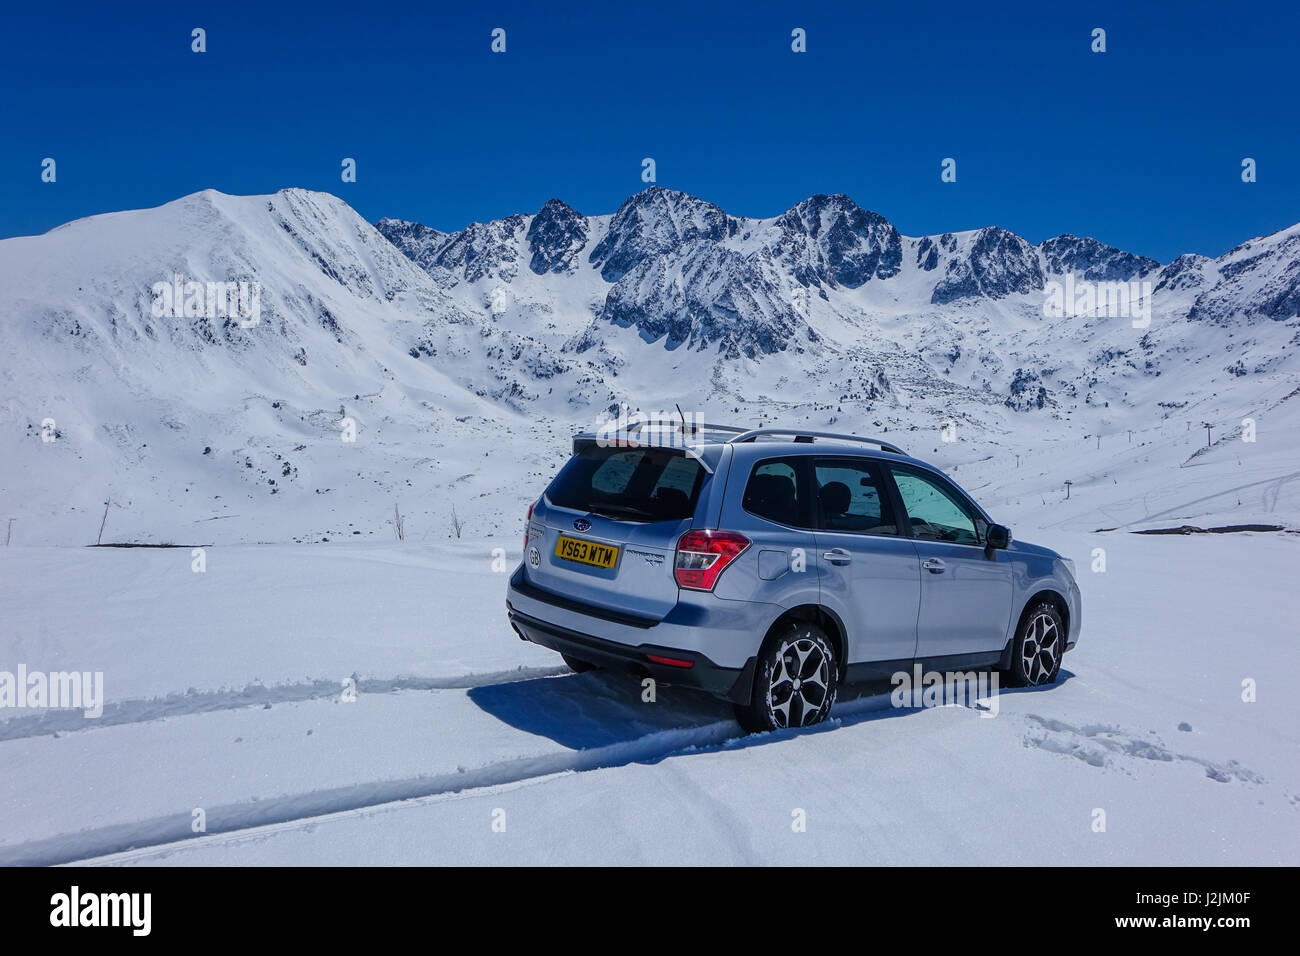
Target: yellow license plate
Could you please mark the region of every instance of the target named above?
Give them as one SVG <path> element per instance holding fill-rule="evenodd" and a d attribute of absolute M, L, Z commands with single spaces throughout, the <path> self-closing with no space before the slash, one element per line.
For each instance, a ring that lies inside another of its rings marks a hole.
<path fill-rule="evenodd" d="M 617 560 L 619 548 L 584 540 L 562 536 L 558 538 L 555 555 L 567 560 L 603 568 L 613 568 Z"/>

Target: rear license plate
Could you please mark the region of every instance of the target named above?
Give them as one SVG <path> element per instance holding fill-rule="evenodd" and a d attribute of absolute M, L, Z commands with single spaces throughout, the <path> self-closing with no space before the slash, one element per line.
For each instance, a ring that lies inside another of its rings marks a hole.
<path fill-rule="evenodd" d="M 618 556 L 618 548 L 589 541 L 571 538 L 561 535 L 558 539 L 555 553 L 558 557 L 575 562 L 608 569 L 614 567 Z"/>

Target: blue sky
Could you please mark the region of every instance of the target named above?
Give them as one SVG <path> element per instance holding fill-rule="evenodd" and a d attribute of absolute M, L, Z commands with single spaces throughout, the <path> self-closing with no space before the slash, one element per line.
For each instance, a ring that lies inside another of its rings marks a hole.
<path fill-rule="evenodd" d="M 655 158 L 659 184 L 699 195 L 738 215 L 771 216 L 813 193 L 845 192 L 913 236 L 997 224 L 1037 241 L 1064 232 L 1083 234 L 1165 261 L 1186 250 L 1218 255 L 1240 241 L 1300 222 L 1300 126 L 1297 121 L 1300 9 L 1293 3 L 765 3 L 349 3 L 321 2 L 275 10 L 271 4 L 147 2 L 129 4 L 20 4 L 7 8 L 0 50 L 0 237 L 38 233 L 87 214 L 159 204 L 209 186 L 231 193 L 263 193 L 295 185 L 334 192 L 365 216 L 415 219 L 445 230 L 536 208 L 554 195 L 587 213 L 607 213 L 641 187 L 641 160 Z M 190 30 L 207 30 L 208 53 L 190 52 Z M 357 183 L 340 182 L 342 158 L 358 160 Z M 1107 29 L 1107 53 L 1090 52 L 1092 28 Z M 492 28 L 506 29 L 507 53 L 490 52 Z M 1258 161 L 1258 182 L 1241 182 L 1242 158 Z M 807 30 L 807 54 L 789 49 L 794 27 Z M 940 162 L 957 160 L 957 183 L 940 182 Z M 39 181 L 44 157 L 57 160 L 57 182 Z"/>

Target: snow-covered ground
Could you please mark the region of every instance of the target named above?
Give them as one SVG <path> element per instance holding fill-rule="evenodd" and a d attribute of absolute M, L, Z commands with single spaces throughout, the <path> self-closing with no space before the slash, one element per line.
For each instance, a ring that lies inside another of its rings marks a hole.
<path fill-rule="evenodd" d="M 568 673 L 557 656 L 515 638 L 503 614 L 505 579 L 519 558 L 515 544 L 500 561 L 501 541 L 212 547 L 199 574 L 188 549 L 0 548 L 0 616 L 6 635 L 6 667 L 104 672 L 104 714 L 10 711 L 0 724 L 0 863 L 48 863 L 92 859 L 113 863 L 794 863 L 1295 864 L 1300 862 L 1300 702 L 1292 687 L 1300 662 L 1293 624 L 1300 538 L 1289 534 L 1174 536 L 1024 530 L 1021 536 L 1059 549 L 1079 562 L 1085 612 L 1082 642 L 1068 657 L 1057 687 L 1001 693 L 993 718 L 971 708 L 895 710 L 883 688 L 837 705 L 831 723 L 806 731 L 743 738 L 726 705 L 669 688 L 645 704 L 638 683 L 618 676 Z M 1105 548 L 1105 572 L 1091 572 L 1095 548 Z M 195 810 L 203 811 L 207 833 L 194 833 Z M 1246 681 L 1254 681 L 1256 701 L 1242 700 Z"/>

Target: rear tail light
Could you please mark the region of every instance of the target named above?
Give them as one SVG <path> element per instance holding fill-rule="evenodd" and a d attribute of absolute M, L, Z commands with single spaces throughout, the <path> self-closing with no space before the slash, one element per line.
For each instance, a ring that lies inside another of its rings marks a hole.
<path fill-rule="evenodd" d="M 739 533 L 724 531 L 691 530 L 682 535 L 678 542 L 674 567 L 676 580 L 680 587 L 695 590 L 712 591 L 721 572 L 751 544 L 750 540 Z"/>
<path fill-rule="evenodd" d="M 526 554 L 529 538 L 529 533 L 531 526 L 531 519 L 537 502 L 533 502 L 529 507 L 527 512 L 523 545 L 525 553 Z"/>

